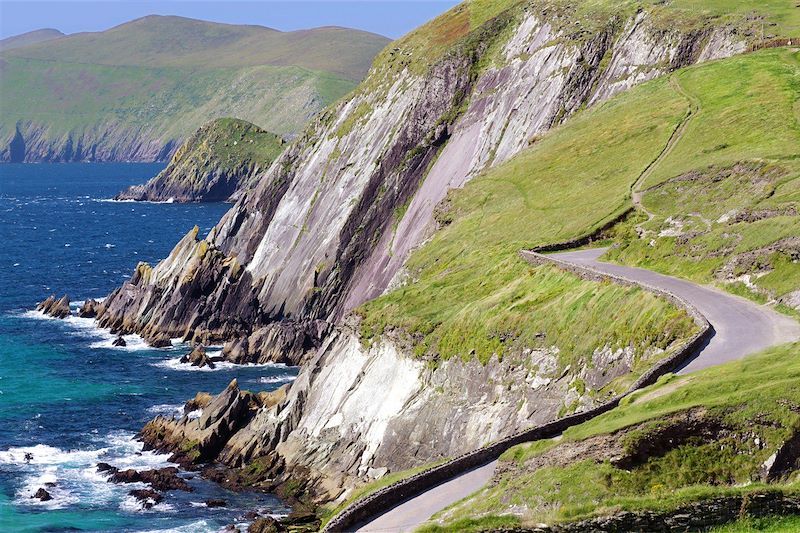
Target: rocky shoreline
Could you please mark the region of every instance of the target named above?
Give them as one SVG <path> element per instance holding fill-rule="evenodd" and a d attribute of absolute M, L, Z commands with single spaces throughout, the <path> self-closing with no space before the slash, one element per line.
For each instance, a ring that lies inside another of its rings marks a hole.
<path fill-rule="evenodd" d="M 198 472 L 203 477 L 233 491 L 249 490 L 275 494 L 293 507 L 289 516 L 279 520 L 251 513 L 247 518 L 254 520 L 247 531 L 253 533 L 291 531 L 317 531 L 320 522 L 314 502 L 308 497 L 309 489 L 304 482 L 285 475 L 283 462 L 274 454 L 257 458 L 245 466 L 239 461 L 226 460 L 222 452 L 230 437 L 250 422 L 261 408 L 272 409 L 285 399 L 289 383 L 274 391 L 254 393 L 240 390 L 235 379 L 217 396 L 202 392 L 186 402 L 181 418 L 159 416 L 147 423 L 137 437 L 144 443 L 144 449 L 171 454 L 169 461 L 177 463 L 186 470 Z M 115 472 L 111 478 L 112 482 L 118 477 L 148 480 L 148 473 Z"/>

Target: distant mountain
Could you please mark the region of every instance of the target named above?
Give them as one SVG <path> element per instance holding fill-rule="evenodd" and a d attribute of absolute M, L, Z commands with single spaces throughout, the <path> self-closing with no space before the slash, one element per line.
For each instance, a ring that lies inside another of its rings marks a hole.
<path fill-rule="evenodd" d="M 283 136 L 293 136 L 313 114 L 350 91 L 367 72 L 374 56 L 385 46 L 389 39 L 363 31 L 332 27 L 286 32 L 259 26 L 223 24 L 171 16 L 149 16 L 100 32 L 75 34 L 48 41 L 22 36 L 7 39 L 13 47 L 0 49 L 0 161 L 166 160 L 194 130 L 211 119 L 227 116 L 246 120 Z M 17 44 L 26 37 L 28 44 Z"/>
<path fill-rule="evenodd" d="M 0 40 L 0 51 L 5 51 L 21 47 L 44 42 L 59 38 L 66 35 L 57 29 L 48 28 L 35 30 Z"/>

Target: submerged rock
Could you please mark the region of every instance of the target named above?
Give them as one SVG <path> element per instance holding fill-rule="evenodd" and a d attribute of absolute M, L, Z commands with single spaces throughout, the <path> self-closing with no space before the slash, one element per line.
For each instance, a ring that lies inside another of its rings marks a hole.
<path fill-rule="evenodd" d="M 113 346 L 118 347 L 125 347 L 127 344 L 125 340 L 122 336 L 118 336 L 112 343 Z"/>
<path fill-rule="evenodd" d="M 47 501 L 52 500 L 52 496 L 50 495 L 48 491 L 43 488 L 39 488 L 36 492 L 31 498 L 39 499 L 41 501 Z"/>
<path fill-rule="evenodd" d="M 62 319 L 65 318 L 71 314 L 70 309 L 70 302 L 69 298 L 66 294 L 61 299 L 56 299 L 55 295 L 51 295 L 46 299 L 38 304 L 36 308 L 38 310 L 49 316 Z"/>
<path fill-rule="evenodd" d="M 179 361 L 184 364 L 189 364 L 192 366 L 201 368 L 206 367 L 213 369 L 215 368 L 214 360 L 208 357 L 205 346 L 197 344 L 190 353 L 183 356 Z"/>
<path fill-rule="evenodd" d="M 136 499 L 141 504 L 144 509 L 150 509 L 155 505 L 163 501 L 163 495 L 151 489 L 133 489 L 128 494 Z"/>
<path fill-rule="evenodd" d="M 227 502 L 223 499 L 209 499 L 204 502 L 208 508 L 228 507 L 227 506 Z"/>

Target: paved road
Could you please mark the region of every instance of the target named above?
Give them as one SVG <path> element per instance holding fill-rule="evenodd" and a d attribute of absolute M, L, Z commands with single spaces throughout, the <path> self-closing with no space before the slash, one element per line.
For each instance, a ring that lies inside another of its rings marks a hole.
<path fill-rule="evenodd" d="M 740 358 L 774 345 L 790 342 L 800 338 L 800 323 L 767 307 L 756 304 L 746 299 L 683 280 L 659 274 L 643 269 L 611 264 L 597 261 L 606 249 L 588 249 L 554 254 L 560 259 L 575 264 L 588 266 L 606 273 L 619 275 L 670 291 L 693 304 L 712 324 L 716 333 L 709 343 L 695 359 L 681 369 L 680 373 L 686 373 Z"/>
<path fill-rule="evenodd" d="M 716 333 L 695 359 L 683 367 L 678 373 L 687 373 L 736 359 L 772 346 L 800 339 L 800 326 L 797 322 L 766 307 L 758 305 L 748 300 L 707 287 L 642 269 L 610 264 L 597 260 L 607 249 L 589 249 L 552 254 L 557 258 L 578 265 L 588 266 L 606 273 L 618 275 L 672 292 L 693 304 L 709 321 L 715 329 Z M 492 476 L 497 463 L 495 461 L 484 466 L 456 477 L 386 512 L 359 528 L 358 532 L 382 533 L 411 532 L 437 512 L 480 489 Z"/>

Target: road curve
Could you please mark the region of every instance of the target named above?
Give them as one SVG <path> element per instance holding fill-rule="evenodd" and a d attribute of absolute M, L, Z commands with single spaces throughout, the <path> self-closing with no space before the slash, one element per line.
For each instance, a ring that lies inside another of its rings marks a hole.
<path fill-rule="evenodd" d="M 800 323 L 769 308 L 721 291 L 643 269 L 601 262 L 597 259 L 606 252 L 606 247 L 557 253 L 549 255 L 563 261 L 650 285 L 670 292 L 693 304 L 708 320 L 715 329 L 715 334 L 694 359 L 682 367 L 678 372 L 683 374 L 737 359 L 772 346 L 800 339 Z M 455 477 L 389 510 L 357 528 L 357 532 L 380 533 L 392 533 L 412 531 L 425 522 L 434 514 L 480 489 L 491 478 L 498 461 L 493 462 Z"/>

